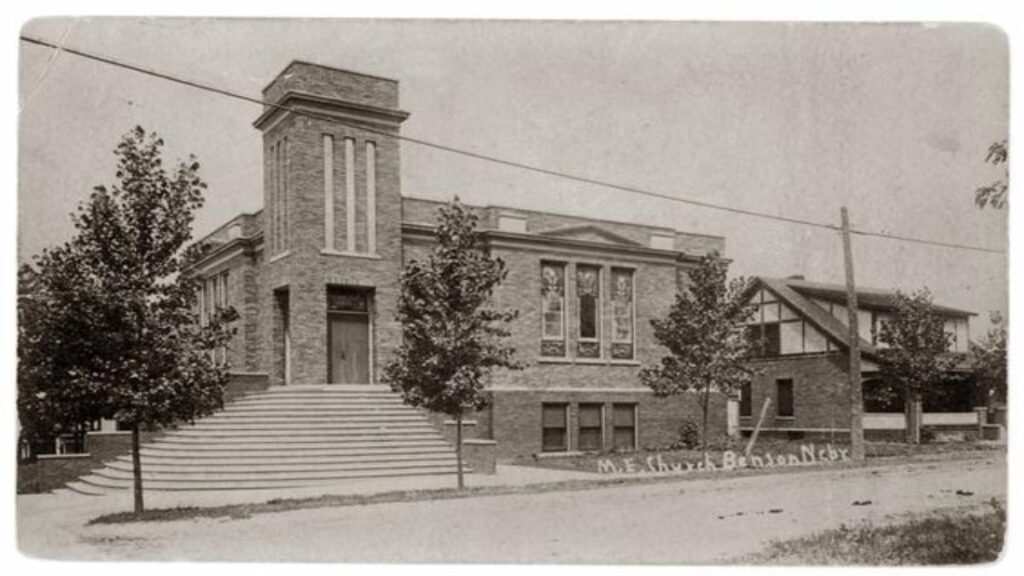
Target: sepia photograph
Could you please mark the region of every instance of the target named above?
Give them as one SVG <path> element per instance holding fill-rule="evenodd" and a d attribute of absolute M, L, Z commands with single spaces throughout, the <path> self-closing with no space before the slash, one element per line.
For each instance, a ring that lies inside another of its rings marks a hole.
<path fill-rule="evenodd" d="M 22 24 L 17 41 L 17 551 L 32 560 L 402 564 L 845 566 L 991 565 L 1002 557 L 1007 526 L 1010 38 L 988 23 L 150 17 L 37 17 Z"/>

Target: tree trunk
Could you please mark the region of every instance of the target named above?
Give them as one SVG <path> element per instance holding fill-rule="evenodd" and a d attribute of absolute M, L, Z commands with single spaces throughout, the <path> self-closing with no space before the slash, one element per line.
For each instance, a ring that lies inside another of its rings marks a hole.
<path fill-rule="evenodd" d="M 704 390 L 701 407 L 702 409 L 702 426 L 701 430 L 702 448 L 702 458 L 705 463 L 707 462 L 708 440 L 709 399 L 710 397 L 710 384 Z"/>
<path fill-rule="evenodd" d="M 905 406 L 906 440 L 907 444 L 920 444 L 921 435 L 922 413 L 920 397 L 918 395 L 908 396 Z"/>
<path fill-rule="evenodd" d="M 462 415 L 461 412 L 456 415 L 456 446 L 457 468 L 457 485 L 460 490 L 464 488 L 463 458 L 462 453 Z"/>
<path fill-rule="evenodd" d="M 134 514 L 139 515 L 144 512 L 143 490 L 141 465 L 140 442 L 140 428 L 137 422 L 132 425 L 132 453 L 133 475 L 134 505 Z"/>

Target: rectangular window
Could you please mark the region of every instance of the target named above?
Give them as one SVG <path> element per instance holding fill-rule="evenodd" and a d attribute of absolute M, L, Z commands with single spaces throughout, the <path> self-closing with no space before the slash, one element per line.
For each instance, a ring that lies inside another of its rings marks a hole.
<path fill-rule="evenodd" d="M 600 358 L 600 268 L 595 266 L 578 265 L 576 269 L 576 285 L 578 329 L 577 356 L 583 358 Z"/>
<path fill-rule="evenodd" d="M 619 359 L 632 359 L 634 355 L 634 292 L 633 271 L 626 269 L 611 269 L 611 280 L 612 320 L 612 358 Z"/>
<path fill-rule="evenodd" d="M 228 278 L 229 272 L 225 271 L 220 275 L 221 289 L 221 300 L 220 305 L 225 308 L 227 307 L 229 302 L 228 291 Z"/>
<path fill-rule="evenodd" d="M 779 324 L 776 323 L 772 324 L 764 324 L 764 350 L 766 356 L 779 356 L 781 351 L 780 342 L 780 328 Z"/>
<path fill-rule="evenodd" d="M 603 449 L 603 425 L 602 404 L 588 404 L 579 404 L 578 427 L 578 449 L 581 451 L 599 451 Z"/>
<path fill-rule="evenodd" d="M 356 216 L 355 163 L 355 140 L 352 138 L 344 138 L 345 200 L 346 224 L 346 251 L 353 252 L 357 251 L 356 238 Z"/>
<path fill-rule="evenodd" d="M 568 436 L 567 432 L 568 412 L 568 404 L 561 403 L 557 404 L 544 403 L 542 407 L 542 451 L 551 452 L 568 451 Z"/>
<path fill-rule="evenodd" d="M 367 212 L 366 218 L 367 236 L 367 251 L 371 254 L 376 254 L 377 250 L 376 239 L 376 199 L 377 193 L 376 170 L 376 143 L 367 141 L 365 145 L 366 194 Z"/>
<path fill-rule="evenodd" d="M 752 400 L 752 383 L 748 382 L 742 384 L 740 392 L 739 413 L 740 417 L 751 417 L 753 405 Z"/>
<path fill-rule="evenodd" d="M 220 293 L 219 306 L 226 309 L 229 303 L 228 290 L 228 271 L 225 271 L 218 276 L 218 278 L 220 285 Z M 221 364 L 227 364 L 227 346 L 225 345 L 220 347 L 219 355 Z"/>
<path fill-rule="evenodd" d="M 334 213 L 334 137 L 324 133 L 323 138 L 323 164 L 324 226 L 325 236 L 324 249 L 329 250 L 335 250 Z"/>
<path fill-rule="evenodd" d="M 288 179 L 287 160 L 288 138 L 281 138 L 274 150 L 274 166 L 273 170 L 274 184 L 274 195 L 275 204 L 272 219 L 275 253 L 286 251 L 288 247 L 288 206 L 287 195 Z"/>
<path fill-rule="evenodd" d="M 776 380 L 776 395 L 777 417 L 789 418 L 794 416 L 794 397 L 793 380 L 789 378 Z"/>
<path fill-rule="evenodd" d="M 205 287 L 205 281 L 201 281 L 198 287 L 197 294 L 197 301 L 200 326 L 205 326 L 207 322 Z"/>
<path fill-rule="evenodd" d="M 628 451 L 635 450 L 636 446 L 636 404 L 613 404 L 613 448 L 616 450 L 624 450 Z"/>
<path fill-rule="evenodd" d="M 769 324 L 756 324 L 747 327 L 747 334 L 752 346 L 752 354 L 756 357 L 761 357 L 778 356 L 780 353 L 780 325 L 777 323 Z"/>
<path fill-rule="evenodd" d="M 268 229 L 267 233 L 269 246 L 271 255 L 276 255 L 279 239 L 277 231 L 277 212 L 278 202 L 277 200 L 279 193 L 277 186 L 278 181 L 277 176 L 278 160 L 277 149 L 277 144 L 271 144 L 269 148 L 269 155 L 270 161 L 268 167 L 267 184 L 268 196 L 266 200 L 267 211 L 266 212 Z"/>
<path fill-rule="evenodd" d="M 215 310 L 215 293 L 212 279 L 208 278 L 204 282 L 205 298 L 207 313 L 207 321 L 212 317 Z"/>
<path fill-rule="evenodd" d="M 542 263 L 541 270 L 542 330 L 541 356 L 562 357 L 566 356 L 565 338 L 565 265 L 560 263 Z"/>

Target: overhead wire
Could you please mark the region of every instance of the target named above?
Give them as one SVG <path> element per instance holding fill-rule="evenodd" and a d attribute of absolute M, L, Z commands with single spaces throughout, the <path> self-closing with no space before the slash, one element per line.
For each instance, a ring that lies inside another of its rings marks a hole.
<path fill-rule="evenodd" d="M 653 191 L 634 186 L 616 183 L 512 160 L 363 125 L 356 125 L 332 116 L 276 103 L 223 88 L 185 78 L 44 40 L 26 36 L 19 36 L 21 41 L 55 50 L 97 62 L 200 90 L 246 102 L 360 130 L 377 135 L 469 158 L 540 174 L 599 187 L 631 193 L 704 208 L 791 224 L 839 232 L 840 226 L 806 219 L 775 214 L 730 206 Z M 940 247 L 998 254 L 1004 254 L 1005 250 L 981 246 L 939 241 L 902 235 L 850 228 L 851 234 Z"/>

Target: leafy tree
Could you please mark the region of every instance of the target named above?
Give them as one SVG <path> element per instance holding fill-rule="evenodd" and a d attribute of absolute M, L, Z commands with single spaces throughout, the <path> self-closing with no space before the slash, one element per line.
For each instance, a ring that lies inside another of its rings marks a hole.
<path fill-rule="evenodd" d="M 413 260 L 407 264 L 401 278 L 401 289 L 396 316 L 402 327 L 402 342 L 395 356 L 384 368 L 383 380 L 402 395 L 407 404 L 450 416 L 456 421 L 458 488 L 464 487 L 462 453 L 462 421 L 464 413 L 482 410 L 490 402 L 484 390 L 485 379 L 494 368 L 518 369 L 513 349 L 501 341 L 510 334 L 504 325 L 517 317 L 517 311 L 498 310 L 492 307 L 492 294 L 508 273 L 501 258 L 493 258 L 479 247 L 476 232 L 477 216 L 461 204 L 456 196 L 452 203 L 438 210 L 435 246 L 426 261 Z"/>
<path fill-rule="evenodd" d="M 1004 177 L 988 185 L 977 188 L 975 192 L 975 202 L 980 209 L 989 205 L 997 209 L 1001 209 L 1006 205 L 1008 188 L 1008 172 L 1004 172 Z M 995 166 L 1006 165 L 1008 158 L 1008 144 L 1006 139 L 990 145 L 985 161 Z"/>
<path fill-rule="evenodd" d="M 651 320 L 655 339 L 669 351 L 658 364 L 641 368 L 640 379 L 661 398 L 697 390 L 702 414 L 701 445 L 703 456 L 707 458 L 709 408 L 711 395 L 716 392 L 731 395 L 752 378 L 744 363 L 749 355 L 751 344 L 745 333 L 745 323 L 753 313 L 742 296 L 747 283 L 742 279 L 727 280 L 728 262 L 713 253 L 701 258 L 699 265 L 689 273 L 693 283 L 676 295 L 674 303 L 664 318 Z"/>
<path fill-rule="evenodd" d="M 902 389 L 905 406 L 906 428 L 907 443 L 920 443 L 920 406 L 924 395 L 939 388 L 949 380 L 951 371 L 957 364 L 956 358 L 948 352 L 952 336 L 944 331 L 944 318 L 933 309 L 931 294 L 926 288 L 912 294 L 896 293 L 893 298 L 894 312 L 890 320 L 881 324 L 878 333 L 878 340 L 883 346 L 878 348 L 879 366 L 881 376 Z"/>
<path fill-rule="evenodd" d="M 988 331 L 985 340 L 971 349 L 971 363 L 976 380 L 988 399 L 1000 402 L 1005 402 L 1007 397 L 1007 351 L 1006 347 L 1007 333 L 1005 321 L 1000 312 L 992 312 L 990 318 L 993 328 Z"/>
<path fill-rule="evenodd" d="M 31 291 L 19 305 L 19 404 L 22 427 L 38 435 L 42 428 L 69 428 L 102 418 L 112 418 L 131 426 L 135 512 L 143 512 L 139 429 L 193 420 L 222 407 L 227 368 L 215 362 L 212 351 L 227 343 L 234 331 L 228 324 L 238 316 L 233 309 L 219 310 L 207 324 L 200 325 L 196 308 L 198 280 L 186 272 L 187 264 L 202 253 L 202 247 L 188 245 L 195 211 L 202 207 L 205 185 L 198 175 L 199 164 L 192 157 L 169 173 L 161 162 L 162 139 L 138 127 L 124 136 L 114 152 L 117 158 L 116 183 L 112 188 L 97 186 L 73 216 L 76 234 L 64 244 L 44 251 L 36 260 L 38 271 Z"/>

